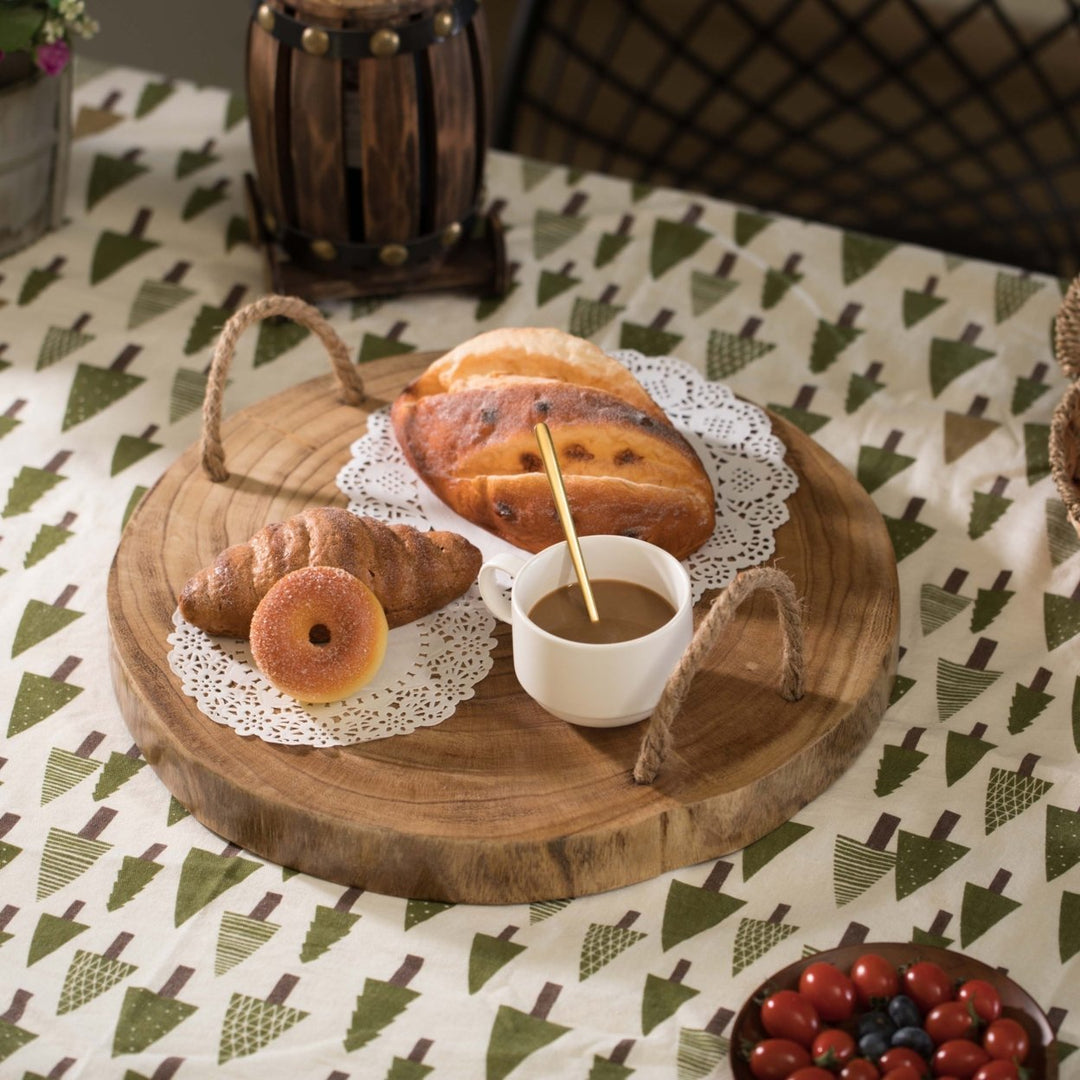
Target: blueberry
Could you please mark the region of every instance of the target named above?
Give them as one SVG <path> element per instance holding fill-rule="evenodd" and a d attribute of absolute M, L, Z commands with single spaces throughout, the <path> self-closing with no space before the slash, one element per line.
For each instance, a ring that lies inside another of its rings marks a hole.
<path fill-rule="evenodd" d="M 905 995 L 900 994 L 893 997 L 887 1007 L 888 1014 L 897 1028 L 921 1026 L 922 1019 L 920 1011 L 912 999 Z"/>
<path fill-rule="evenodd" d="M 860 1055 L 875 1062 L 890 1049 L 890 1043 L 889 1036 L 880 1031 L 872 1031 L 858 1038 L 858 1046 Z"/>
<path fill-rule="evenodd" d="M 917 1026 L 906 1026 L 898 1029 L 891 1037 L 891 1045 L 897 1047 L 907 1047 L 915 1051 L 928 1060 L 933 1056 L 935 1049 L 934 1043 L 924 1028 Z"/>

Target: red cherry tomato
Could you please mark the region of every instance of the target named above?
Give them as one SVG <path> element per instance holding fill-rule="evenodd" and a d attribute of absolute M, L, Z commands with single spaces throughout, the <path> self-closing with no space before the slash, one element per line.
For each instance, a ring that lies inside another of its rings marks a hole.
<path fill-rule="evenodd" d="M 789 1039 L 805 1047 L 810 1047 L 820 1028 L 820 1020 L 816 1009 L 809 1000 L 793 990 L 780 990 L 769 996 L 761 1007 L 761 1022 L 767 1033 L 776 1038 Z"/>
<path fill-rule="evenodd" d="M 929 1064 L 914 1050 L 909 1047 L 891 1047 L 878 1060 L 878 1066 L 884 1075 L 890 1071 L 906 1066 L 916 1069 L 920 1077 L 926 1074 Z"/>
<path fill-rule="evenodd" d="M 918 961 L 905 971 L 903 978 L 905 992 L 919 1007 L 924 1014 L 928 1012 L 935 1006 L 953 998 L 954 989 L 952 980 L 940 965 L 932 961 Z"/>
<path fill-rule="evenodd" d="M 989 1025 L 983 1035 L 982 1045 L 990 1058 L 1008 1060 L 1023 1063 L 1030 1049 L 1030 1041 L 1027 1031 L 1018 1021 L 1003 1016 Z"/>
<path fill-rule="evenodd" d="M 790 1040 L 773 1038 L 760 1041 L 754 1046 L 749 1058 L 750 1069 L 757 1080 L 786 1080 L 795 1071 L 811 1064 L 809 1050 Z"/>
<path fill-rule="evenodd" d="M 864 1006 L 870 1006 L 878 1001 L 886 1001 L 898 993 L 900 984 L 899 976 L 895 967 L 881 956 L 871 953 L 859 957 L 851 967 L 850 978 L 855 986 L 859 1002 Z"/>
<path fill-rule="evenodd" d="M 970 1002 L 977 1016 L 985 1023 L 990 1023 L 999 1018 L 1001 1014 L 1002 1004 L 999 992 L 990 982 L 980 979 L 971 979 L 964 982 L 960 987 L 957 993 L 957 999 L 966 1002 Z"/>
<path fill-rule="evenodd" d="M 1021 1074 L 1018 1066 L 1014 1062 L 1001 1059 L 989 1061 L 980 1067 L 974 1075 L 973 1080 L 1020 1080 Z"/>
<path fill-rule="evenodd" d="M 890 1069 L 882 1075 L 882 1080 L 923 1080 L 925 1074 L 924 1067 L 918 1068 L 911 1065 L 902 1065 L 897 1067 Z"/>
<path fill-rule="evenodd" d="M 965 1039 L 954 1039 L 941 1044 L 935 1052 L 932 1062 L 934 1075 L 940 1078 L 947 1075 L 955 1076 L 961 1080 L 971 1080 L 978 1069 L 990 1059 L 988 1053 L 976 1043 Z"/>
<path fill-rule="evenodd" d="M 854 985 L 848 976 L 838 968 L 828 962 L 821 961 L 810 964 L 800 975 L 799 992 L 813 1003 L 821 1020 L 831 1023 L 844 1021 L 850 1018 L 855 1008 L 856 994 Z"/>
<path fill-rule="evenodd" d="M 814 1063 L 822 1067 L 834 1069 L 847 1063 L 855 1057 L 857 1050 L 855 1041 L 851 1034 L 839 1028 L 826 1028 L 817 1035 L 811 1046 L 811 1053 Z"/>
<path fill-rule="evenodd" d="M 839 1074 L 840 1080 L 879 1080 L 880 1072 L 872 1062 L 864 1058 L 855 1058 L 846 1064 Z"/>
<path fill-rule="evenodd" d="M 924 1028 L 936 1045 L 954 1039 L 974 1039 L 979 1029 L 978 1018 L 968 1002 L 956 1000 L 941 1003 L 933 1007 L 924 1019 Z"/>
<path fill-rule="evenodd" d="M 786 1080 L 835 1080 L 834 1074 L 828 1070 L 817 1066 L 811 1065 L 799 1069 L 789 1075 Z"/>

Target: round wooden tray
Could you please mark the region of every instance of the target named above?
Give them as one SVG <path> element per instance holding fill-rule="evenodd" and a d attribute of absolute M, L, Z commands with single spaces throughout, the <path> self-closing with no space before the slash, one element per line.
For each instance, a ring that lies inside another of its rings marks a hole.
<path fill-rule="evenodd" d="M 308 506 L 345 503 L 334 481 L 368 415 L 388 401 L 437 354 L 412 354 L 364 366 L 367 402 L 362 410 L 339 403 L 332 376 L 317 378 L 249 407 L 222 426 L 230 480 L 217 485 L 205 479 L 195 445 L 172 465 L 134 511 L 116 552 L 108 583 L 111 673 L 122 713 L 141 751 L 171 792 L 200 822 L 234 843 L 283 865 L 331 880 L 399 896 L 478 903 L 509 903 L 569 897 L 610 889 L 737 850 L 784 822 L 840 775 L 867 742 L 887 705 L 897 663 L 898 585 L 893 547 L 881 516 L 855 478 L 809 437 L 777 416 L 770 418 L 801 484 L 789 501 L 791 520 L 777 531 L 774 562 L 791 576 L 804 603 L 806 694 L 791 704 L 776 693 L 779 632 L 773 601 L 760 594 L 742 606 L 710 663 L 698 674 L 674 727 L 674 746 L 652 786 L 635 785 L 631 775 L 645 725 L 603 730 L 572 727 L 546 714 L 521 692 L 513 672 L 508 628 L 500 625 L 492 670 L 450 719 L 412 734 L 336 749 L 291 748 L 241 736 L 202 715 L 169 668 L 167 638 L 181 585 L 225 547 Z"/>

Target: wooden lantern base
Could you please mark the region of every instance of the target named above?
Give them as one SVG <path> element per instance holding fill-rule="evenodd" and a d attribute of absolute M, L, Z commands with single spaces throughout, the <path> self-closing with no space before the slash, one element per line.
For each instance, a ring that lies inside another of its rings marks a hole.
<path fill-rule="evenodd" d="M 502 224 L 496 212 L 489 210 L 472 236 L 465 237 L 444 257 L 399 267 L 376 266 L 355 270 L 334 269 L 321 272 L 291 260 L 265 228 L 263 208 L 253 176 L 245 173 L 245 187 L 251 241 L 263 252 L 268 290 L 279 294 L 300 297 L 312 303 L 447 289 L 475 290 L 484 296 L 504 296 L 510 286 Z"/>

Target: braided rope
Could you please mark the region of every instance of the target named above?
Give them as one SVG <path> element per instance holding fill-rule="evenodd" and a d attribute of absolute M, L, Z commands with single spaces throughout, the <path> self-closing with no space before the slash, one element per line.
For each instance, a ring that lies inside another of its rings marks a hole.
<path fill-rule="evenodd" d="M 238 340 L 245 330 L 255 322 L 275 316 L 284 316 L 308 328 L 320 338 L 328 353 L 339 382 L 344 403 L 359 406 L 364 400 L 363 381 L 351 359 L 349 349 L 333 328 L 313 306 L 298 298 L 272 294 L 263 297 L 240 309 L 230 317 L 223 327 L 213 352 L 202 411 L 201 459 L 203 469 L 212 481 L 221 482 L 228 479 L 221 433 L 222 404 L 229 369 Z"/>
<path fill-rule="evenodd" d="M 1074 381 L 1066 391 L 1055 409 L 1051 420 L 1049 442 L 1049 458 L 1052 477 L 1069 519 L 1076 531 L 1080 535 L 1080 381 Z M 1064 374 L 1072 380 L 1080 380 L 1080 276 L 1069 286 L 1055 319 L 1054 332 L 1055 357 Z"/>
<path fill-rule="evenodd" d="M 1070 285 L 1055 318 L 1055 356 L 1060 367 L 1070 380 L 1080 379 L 1080 277 L 1076 277 Z"/>
<path fill-rule="evenodd" d="M 779 692 L 786 700 L 793 701 L 802 697 L 804 676 L 804 639 L 799 603 L 792 581 L 784 572 L 772 567 L 758 567 L 741 573 L 715 599 L 695 632 L 692 640 L 666 684 L 643 737 L 633 775 L 636 783 L 652 784 L 671 747 L 673 722 L 689 690 L 694 677 L 713 650 L 736 611 L 749 596 L 763 588 L 776 597 L 783 642 L 780 662 L 781 672 Z"/>

